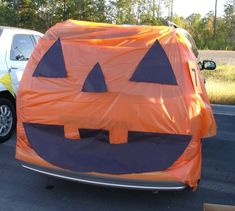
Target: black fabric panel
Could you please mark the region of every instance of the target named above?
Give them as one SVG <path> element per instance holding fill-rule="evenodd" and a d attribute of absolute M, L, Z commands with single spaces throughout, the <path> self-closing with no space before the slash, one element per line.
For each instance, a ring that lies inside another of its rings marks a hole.
<path fill-rule="evenodd" d="M 104 76 L 100 65 L 98 62 L 92 69 L 88 75 L 86 79 L 82 88 L 82 92 L 107 92 L 107 89 Z"/>
<path fill-rule="evenodd" d="M 55 42 L 49 49 L 42 58 L 38 64 L 33 74 L 33 77 L 39 77 L 58 78 L 62 78 L 67 77 L 67 73 L 65 65 L 63 53 L 60 39 L 58 38 Z"/>
<path fill-rule="evenodd" d="M 168 58 L 167 55 L 159 42 L 160 41 L 156 41 L 151 47 L 143 58 L 138 65 L 135 70 L 131 78 L 130 77 L 130 81 L 141 82 L 157 83 L 171 85 L 177 85 L 177 82 L 172 68 Z"/>
<path fill-rule="evenodd" d="M 29 142 L 38 155 L 50 163 L 63 168 L 79 172 L 95 172 L 115 174 L 140 173 L 144 172 L 161 171 L 170 167 L 180 156 L 188 145 L 191 139 L 191 136 L 150 133 L 134 132 L 129 132 L 128 136 L 130 140 L 127 144 L 120 144 L 114 145 L 104 141 L 102 141 L 94 137 L 82 138 L 79 140 L 71 140 L 64 138 L 64 133 L 63 126 L 53 125 L 47 125 L 28 123 L 24 123 L 24 127 Z"/>
<path fill-rule="evenodd" d="M 128 142 L 136 141 L 149 140 L 155 140 L 155 141 L 159 140 L 164 143 L 170 141 L 170 142 L 174 141 L 179 142 L 185 142 L 190 141 L 191 137 L 190 135 L 171 134 L 154 133 L 150 132 L 143 132 L 133 131 L 129 131 L 128 134 Z"/>
<path fill-rule="evenodd" d="M 98 140 L 103 141 L 109 143 L 109 131 L 97 129 L 79 129 L 80 138 L 82 139 L 94 137 L 95 138 Z"/>

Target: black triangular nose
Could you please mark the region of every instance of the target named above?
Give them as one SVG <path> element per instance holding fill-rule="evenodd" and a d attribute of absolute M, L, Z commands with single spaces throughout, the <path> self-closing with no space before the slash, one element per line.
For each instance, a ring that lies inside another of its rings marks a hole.
<path fill-rule="evenodd" d="M 151 47 L 145 55 L 137 66 L 135 71 L 129 81 L 142 82 L 157 83 L 171 85 L 177 85 L 177 82 L 172 68 L 168 58 L 164 50 L 159 42 L 160 41 L 156 41 Z"/>
<path fill-rule="evenodd" d="M 97 63 L 92 69 L 88 75 L 86 79 L 82 88 L 82 92 L 96 92 L 94 93 L 101 92 L 107 92 L 107 87 L 105 81 L 105 80 L 101 67 L 99 63 Z"/>
<path fill-rule="evenodd" d="M 58 38 L 55 42 L 44 55 L 38 64 L 33 74 L 34 77 L 39 77 L 58 78 L 62 78 L 67 76 L 67 72 L 65 66 L 64 58 L 62 48 L 60 39 Z"/>

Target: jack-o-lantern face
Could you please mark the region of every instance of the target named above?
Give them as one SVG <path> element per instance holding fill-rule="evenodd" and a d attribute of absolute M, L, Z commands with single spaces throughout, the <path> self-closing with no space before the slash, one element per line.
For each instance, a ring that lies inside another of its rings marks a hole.
<path fill-rule="evenodd" d="M 172 28 L 163 36 L 155 37 L 157 29 L 153 29 L 152 35 L 147 33 L 146 38 L 141 41 L 141 35 L 137 40 L 139 44 L 135 47 L 133 39 L 128 45 L 122 44 L 122 40 L 112 46 L 104 44 L 97 38 L 90 41 L 75 38 L 71 40 L 62 36 L 52 42 L 44 38 L 40 42 L 28 65 L 19 93 L 20 97 L 19 108 L 23 109 L 19 122 L 23 127 L 30 147 L 44 160 L 56 166 L 80 172 L 95 172 L 113 174 L 124 174 L 163 171 L 171 167 L 182 155 L 193 137 L 200 134 L 200 117 L 191 108 L 197 104 L 194 96 L 195 92 L 187 65 L 185 57 L 189 53 L 179 41 Z M 104 43 L 112 42 L 104 39 Z"/>

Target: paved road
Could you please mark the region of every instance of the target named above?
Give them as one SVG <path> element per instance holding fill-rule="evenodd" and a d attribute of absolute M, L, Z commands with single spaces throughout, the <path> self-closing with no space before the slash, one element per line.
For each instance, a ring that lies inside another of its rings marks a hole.
<path fill-rule="evenodd" d="M 25 169 L 21 168 L 19 162 L 14 159 L 15 147 L 15 136 L 8 142 L 0 145 L 0 210 L 61 210 L 118 210 L 162 210 L 186 210 L 184 211 L 202 210 L 203 202 L 235 205 L 235 116 L 219 114 L 216 117 L 219 129 L 216 137 L 208 139 L 203 142 L 203 168 L 200 186 L 196 192 L 187 189 L 179 192 L 162 192 L 155 194 L 150 192 L 125 190 L 97 187 L 70 182 L 61 180 L 36 173 L 31 172 Z"/>
<path fill-rule="evenodd" d="M 219 63 L 226 64 L 235 65 L 235 51 L 225 51 L 209 50 L 200 50 L 199 52 L 199 56 L 200 60 L 207 60 L 205 59 L 211 60 L 211 59 L 215 61 L 219 64 Z"/>

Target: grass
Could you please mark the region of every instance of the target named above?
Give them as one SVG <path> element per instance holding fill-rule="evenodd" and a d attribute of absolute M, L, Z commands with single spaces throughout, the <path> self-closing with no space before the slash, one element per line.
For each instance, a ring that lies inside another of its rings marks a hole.
<path fill-rule="evenodd" d="M 235 66 L 226 64 L 221 64 L 216 68 L 217 69 L 212 71 L 208 70 L 202 72 L 206 80 L 206 89 L 211 103 L 222 104 L 234 104 L 235 106 Z"/>

